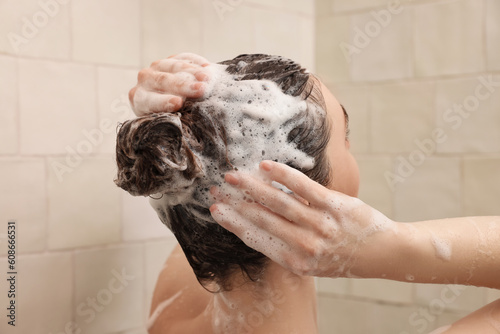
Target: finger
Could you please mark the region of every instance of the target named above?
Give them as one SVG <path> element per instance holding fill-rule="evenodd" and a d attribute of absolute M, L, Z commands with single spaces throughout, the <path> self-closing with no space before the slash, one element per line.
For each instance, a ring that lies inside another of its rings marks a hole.
<path fill-rule="evenodd" d="M 184 101 L 181 97 L 171 95 L 167 95 L 159 94 L 152 92 L 145 92 L 141 89 L 136 86 L 129 91 L 129 100 L 132 108 L 136 116 L 143 116 L 147 114 L 153 113 L 166 112 L 174 112 L 179 110 L 182 106 Z M 139 90 L 139 94 L 136 100 L 138 88 Z"/>
<path fill-rule="evenodd" d="M 167 94 L 180 96 L 186 98 L 199 98 L 203 96 L 207 84 L 198 81 L 193 75 L 185 72 L 171 73 L 162 72 L 147 68 L 140 70 L 138 77 L 138 86 L 144 88 L 144 89 Z"/>
<path fill-rule="evenodd" d="M 231 200 L 231 195 L 227 193 L 223 193 L 220 188 L 216 186 L 212 186 L 210 189 L 210 193 L 212 198 L 214 202 L 224 203 L 225 204 L 229 204 Z"/>
<path fill-rule="evenodd" d="M 230 184 L 235 185 L 243 192 L 253 198 L 256 202 L 260 203 L 274 212 L 290 221 L 292 221 L 303 226 L 310 226 L 315 213 L 306 205 L 293 196 L 290 195 L 274 187 L 247 174 L 241 173 L 236 174 L 232 173 L 227 173 L 224 179 Z"/>
<path fill-rule="evenodd" d="M 210 63 L 208 60 L 201 56 L 193 53 L 182 53 L 171 57 L 173 58 L 190 61 L 193 63 L 204 67 L 209 65 Z"/>
<path fill-rule="evenodd" d="M 157 92 L 146 91 L 140 87 L 134 91 L 133 100 L 132 104 L 134 112 L 137 116 L 142 116 L 153 113 L 170 112 L 174 112 L 178 110 L 182 107 L 183 103 L 183 99 L 178 96 L 156 93 Z"/>
<path fill-rule="evenodd" d="M 260 163 L 260 170 L 263 171 L 264 175 L 274 181 L 283 185 L 310 203 L 311 206 L 318 207 L 324 206 L 325 199 L 329 196 L 330 190 L 324 187 L 311 179 L 301 172 L 284 164 L 266 160 Z"/>
<path fill-rule="evenodd" d="M 164 59 L 156 61 L 151 64 L 151 69 L 157 71 L 170 73 L 174 74 L 176 73 L 183 72 L 191 74 L 199 81 L 209 81 L 209 76 L 205 69 L 199 65 L 191 63 L 185 60 L 173 59 Z"/>
<path fill-rule="evenodd" d="M 210 209 L 212 216 L 216 222 L 237 236 L 248 246 L 262 253 L 274 261 L 282 265 L 285 265 L 285 255 L 289 254 L 293 251 L 286 241 L 281 239 L 267 230 L 256 228 L 252 220 L 242 215 L 229 205 L 218 203 L 213 205 L 212 205 Z"/>

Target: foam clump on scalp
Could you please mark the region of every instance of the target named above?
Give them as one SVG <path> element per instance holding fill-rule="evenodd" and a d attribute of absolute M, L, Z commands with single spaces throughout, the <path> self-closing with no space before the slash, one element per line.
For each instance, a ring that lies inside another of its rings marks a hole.
<path fill-rule="evenodd" d="M 228 157 L 232 165 L 241 170 L 252 171 L 259 162 L 265 159 L 277 160 L 283 162 L 292 162 L 301 168 L 312 168 L 315 160 L 298 149 L 295 143 L 289 143 L 287 138 L 291 129 L 296 126 L 296 122 L 290 121 L 295 115 L 305 111 L 308 107 L 307 103 L 300 98 L 291 96 L 283 93 L 276 83 L 269 80 L 234 80 L 238 76 L 227 73 L 225 65 L 214 64 L 209 67 L 212 79 L 209 84 L 204 100 L 199 103 L 200 108 L 209 110 L 215 106 L 216 112 L 225 114 L 223 118 L 228 141 L 227 145 Z M 246 66 L 245 61 L 240 61 L 237 66 Z"/>

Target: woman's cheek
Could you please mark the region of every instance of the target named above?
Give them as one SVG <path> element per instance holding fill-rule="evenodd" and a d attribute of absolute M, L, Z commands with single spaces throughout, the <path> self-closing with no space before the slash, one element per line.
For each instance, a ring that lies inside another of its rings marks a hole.
<path fill-rule="evenodd" d="M 352 161 L 352 165 L 351 170 L 353 174 L 352 179 L 352 187 L 353 187 L 351 196 L 356 197 L 358 196 L 360 183 L 360 178 L 359 167 L 357 162 L 354 157 L 350 154 Z"/>

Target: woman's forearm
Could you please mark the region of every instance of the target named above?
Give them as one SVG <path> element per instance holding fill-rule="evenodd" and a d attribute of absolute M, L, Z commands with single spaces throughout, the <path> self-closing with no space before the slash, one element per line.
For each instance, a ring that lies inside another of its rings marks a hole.
<path fill-rule="evenodd" d="M 447 283 L 473 285 L 500 289 L 500 217 L 467 217 L 408 223 L 401 223 L 399 231 L 395 237 L 399 238 L 398 247 L 392 263 L 386 261 L 386 274 L 379 269 L 375 275 L 380 276 L 386 275 L 386 278 L 402 281 L 412 281 L 422 283 Z M 394 266 L 394 270 L 390 270 L 390 266 Z"/>

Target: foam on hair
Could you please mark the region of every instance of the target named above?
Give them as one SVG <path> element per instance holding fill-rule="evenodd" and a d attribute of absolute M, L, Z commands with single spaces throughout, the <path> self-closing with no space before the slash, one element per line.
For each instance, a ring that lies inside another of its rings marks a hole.
<path fill-rule="evenodd" d="M 116 184 L 134 195 L 151 196 L 151 203 L 155 209 L 163 211 L 170 206 L 179 205 L 193 205 L 208 208 L 211 204 L 209 189 L 212 185 L 223 185 L 223 174 L 230 168 L 246 171 L 252 173 L 260 161 L 268 159 L 294 165 L 298 168 L 307 170 L 314 166 L 314 159 L 298 148 L 296 141 L 289 141 L 289 133 L 302 121 L 297 115 L 313 108 L 319 118 L 324 116 L 324 111 L 317 107 L 309 104 L 300 97 L 288 95 L 274 82 L 269 80 L 238 80 L 238 76 L 227 72 L 227 65 L 213 64 L 209 67 L 211 80 L 204 98 L 195 103 L 197 111 L 203 116 L 198 122 L 213 122 L 220 119 L 220 124 L 213 124 L 214 133 L 208 154 L 203 153 L 206 143 L 200 143 L 205 138 L 196 138 L 191 129 L 183 125 L 183 113 L 167 114 L 156 114 L 142 117 L 123 123 L 118 135 L 118 155 L 124 157 L 128 166 L 119 170 Z M 203 215 L 199 217 L 202 221 L 213 222 L 210 217 Z M 240 61 L 237 66 L 242 67 L 246 66 L 245 61 Z M 227 161 L 226 167 L 221 166 L 221 161 Z M 221 158 L 221 153 L 227 154 L 227 158 Z M 217 150 L 220 154 L 212 154 Z"/>

